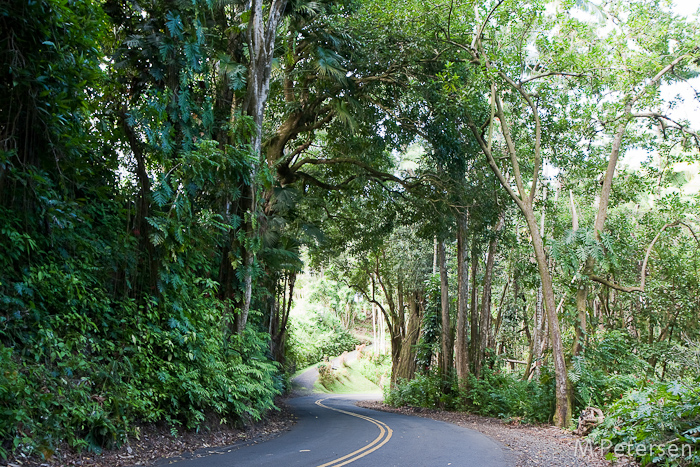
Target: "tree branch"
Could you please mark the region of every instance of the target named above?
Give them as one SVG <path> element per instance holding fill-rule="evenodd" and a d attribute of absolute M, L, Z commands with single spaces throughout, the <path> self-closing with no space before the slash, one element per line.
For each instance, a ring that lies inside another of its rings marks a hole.
<path fill-rule="evenodd" d="M 311 175 L 301 171 L 296 171 L 295 175 L 300 177 L 307 181 L 310 184 L 330 191 L 334 191 L 341 190 L 347 187 L 351 182 L 357 178 L 357 176 L 352 176 L 348 178 L 339 184 L 335 185 L 332 185 L 322 181 Z"/>
<path fill-rule="evenodd" d="M 678 130 L 685 134 L 692 136 L 695 141 L 696 146 L 700 147 L 700 136 L 698 133 L 691 130 L 686 126 L 679 122 L 663 114 L 656 112 L 642 112 L 640 113 L 633 113 L 631 117 L 638 118 L 647 118 L 654 119 L 658 121 L 665 136 L 665 130 L 670 127 Z M 670 122 L 670 125 L 665 122 Z"/>
<path fill-rule="evenodd" d="M 648 247 L 643 262 L 641 272 L 640 285 L 630 287 L 621 285 L 598 276 L 591 274 L 587 274 L 590 279 L 594 281 L 619 291 L 626 292 L 636 292 L 645 293 L 646 271 L 651 251 L 661 234 L 668 228 L 680 225 L 685 226 L 691 233 L 700 246 L 700 240 L 689 225 L 679 220 L 669 223 L 668 223 L 663 226 L 656 235 Z"/>
<path fill-rule="evenodd" d="M 382 181 L 392 181 L 408 189 L 410 189 L 420 185 L 419 179 L 412 183 L 388 173 L 380 171 L 363 162 L 354 159 L 348 158 L 320 159 L 316 158 L 304 158 L 299 161 L 289 168 L 294 172 L 296 172 L 302 167 L 307 164 L 316 165 L 323 165 L 346 164 L 357 166 L 365 171 L 373 177 Z"/>
<path fill-rule="evenodd" d="M 554 76 L 577 77 L 589 77 L 590 75 L 584 73 L 562 72 L 548 72 L 537 75 L 531 77 L 523 80 L 518 80 L 520 85 L 542 78 L 550 76 Z"/>

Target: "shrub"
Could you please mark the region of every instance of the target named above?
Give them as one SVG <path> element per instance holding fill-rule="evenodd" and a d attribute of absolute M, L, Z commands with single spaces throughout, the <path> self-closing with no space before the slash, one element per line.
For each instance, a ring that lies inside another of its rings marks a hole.
<path fill-rule="evenodd" d="M 696 382 L 693 386 L 677 382 L 657 383 L 649 387 L 629 391 L 618 401 L 610 406 L 605 420 L 589 437 L 597 444 L 618 447 L 618 453 L 629 453 L 644 465 L 677 466 L 700 466 L 700 454 L 697 450 L 700 446 L 700 388 Z M 617 455 L 612 451 L 607 458 L 614 459 Z"/>
<path fill-rule="evenodd" d="M 303 368 L 322 361 L 326 357 L 333 357 L 354 349 L 360 342 L 350 332 L 345 329 L 335 317 L 323 317 L 316 315 L 295 318 L 289 327 L 289 342 L 287 346 L 288 352 L 287 358 L 293 368 Z"/>
<path fill-rule="evenodd" d="M 514 418 L 521 419 L 526 422 L 538 422 L 543 423 L 551 421 L 555 407 L 554 378 L 550 370 L 546 367 L 541 368 L 540 380 L 524 381 L 515 374 L 501 372 L 487 367 L 483 370 L 482 379 L 477 379 L 470 373 L 468 382 L 465 388 L 457 388 L 459 395 L 457 399 L 459 403 L 459 409 L 473 411 L 481 415 L 503 418 Z"/>
<path fill-rule="evenodd" d="M 87 449 L 95 452 L 124 443 L 139 421 L 165 421 L 174 426 L 199 427 L 209 412 L 229 422 L 260 418 L 266 410 L 273 408 L 274 397 L 282 390 L 277 367 L 268 357 L 268 336 L 250 329 L 240 335 L 226 336 L 220 331 L 224 307 L 206 294 L 191 295 L 185 307 L 176 308 L 166 301 L 138 307 L 131 301 L 111 303 L 99 295 L 99 289 L 86 293 L 80 282 L 69 287 L 59 287 L 65 276 L 56 270 L 33 287 L 35 295 L 42 295 L 41 307 L 10 323 L 0 334 L 0 454 L 5 458 L 9 453 L 50 457 L 58 445 L 64 441 L 77 450 Z M 49 313 L 62 305 L 63 313 Z"/>
<path fill-rule="evenodd" d="M 466 385 L 461 387 L 454 381 L 448 391 L 443 391 L 443 382 L 436 372 L 417 375 L 412 381 L 399 380 L 394 387 L 385 390 L 385 402 L 393 406 L 411 406 L 431 408 L 443 408 L 474 412 L 486 416 L 493 416 L 503 418 L 517 418 L 529 422 L 547 422 L 551 420 L 555 409 L 554 378 L 548 370 L 544 368 L 539 382 L 531 381 L 523 381 L 513 374 L 503 373 L 486 368 L 481 379 L 477 379 L 471 374 Z"/>
<path fill-rule="evenodd" d="M 332 365 L 328 360 L 319 364 L 317 368 L 319 376 L 319 383 L 326 389 L 330 390 L 335 382 L 339 380 L 339 375 L 337 371 L 333 370 Z"/>
<path fill-rule="evenodd" d="M 635 344 L 627 334 L 619 331 L 610 331 L 605 333 L 589 345 L 582 356 L 573 357 L 572 364 L 569 373 L 569 379 L 574 384 L 575 392 L 575 408 L 581 410 L 587 406 L 606 407 L 620 399 L 625 392 L 636 387 L 648 370 L 648 364 L 635 353 Z"/>
<path fill-rule="evenodd" d="M 357 363 L 354 366 L 363 376 L 378 386 L 382 388 L 384 387 L 384 383 L 388 378 L 391 371 L 391 363 L 389 355 L 381 355 L 368 352 L 364 352 L 359 355 Z"/>
<path fill-rule="evenodd" d="M 435 372 L 428 374 L 418 374 L 411 380 L 399 379 L 393 387 L 386 386 L 384 397 L 386 403 L 395 407 L 407 406 L 433 408 L 438 407 L 443 395 L 442 388 L 442 382 Z"/>

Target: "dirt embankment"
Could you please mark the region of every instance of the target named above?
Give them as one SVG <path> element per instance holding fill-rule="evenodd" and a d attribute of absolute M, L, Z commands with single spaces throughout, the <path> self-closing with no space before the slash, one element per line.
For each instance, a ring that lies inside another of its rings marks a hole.
<path fill-rule="evenodd" d="M 24 458 L 14 458 L 4 462 L 0 459 L 0 467 L 78 467 L 113 467 L 167 465 L 174 460 L 212 455 L 225 452 L 245 444 L 262 442 L 290 429 L 295 422 L 295 417 L 284 403 L 284 399 L 280 398 L 275 402 L 280 412 L 272 411 L 266 419 L 241 429 L 235 428 L 229 425 L 221 425 L 218 419 L 212 418 L 200 431 L 186 430 L 173 434 L 165 424 L 140 426 L 138 439 L 132 439 L 126 444 L 115 450 L 106 450 L 100 455 L 87 452 L 77 453 L 63 445 L 50 459 Z"/>

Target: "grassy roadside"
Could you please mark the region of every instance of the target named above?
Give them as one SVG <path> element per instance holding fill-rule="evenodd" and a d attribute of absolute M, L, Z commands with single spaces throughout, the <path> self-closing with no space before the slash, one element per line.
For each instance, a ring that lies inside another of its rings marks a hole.
<path fill-rule="evenodd" d="M 361 374 L 359 370 L 360 362 L 356 360 L 351 363 L 342 364 L 337 370 L 332 370 L 328 376 L 319 378 L 314 385 L 314 390 L 320 393 L 335 393 L 339 394 L 358 393 L 368 393 L 375 392 L 381 395 L 381 388 Z"/>

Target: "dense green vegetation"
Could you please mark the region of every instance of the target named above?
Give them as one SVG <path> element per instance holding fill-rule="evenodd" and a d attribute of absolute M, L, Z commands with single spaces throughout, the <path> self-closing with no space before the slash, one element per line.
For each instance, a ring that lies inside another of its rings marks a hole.
<path fill-rule="evenodd" d="M 65 447 L 98 451 L 126 442 L 144 421 L 197 429 L 210 417 L 232 425 L 261 418 L 283 391 L 288 373 L 358 344 L 350 332 L 357 325 L 390 344 L 387 362 L 359 361 L 357 371 L 385 389 L 389 403 L 444 407 L 569 427 L 588 405 L 609 415 L 593 436 L 614 444 L 657 446 L 641 460 L 660 465 L 698 465 L 700 332 L 698 124 L 675 112 L 698 100 L 674 94 L 698 80 L 700 61 L 698 21 L 677 15 L 666 0 L 490 2 L 386 2 L 382 0 L 118 1 L 38 0 L 0 4 L 0 456 L 59 456 Z M 307 313 L 293 314 L 302 270 L 317 281 Z M 691 448 L 683 457 L 666 447 Z"/>

